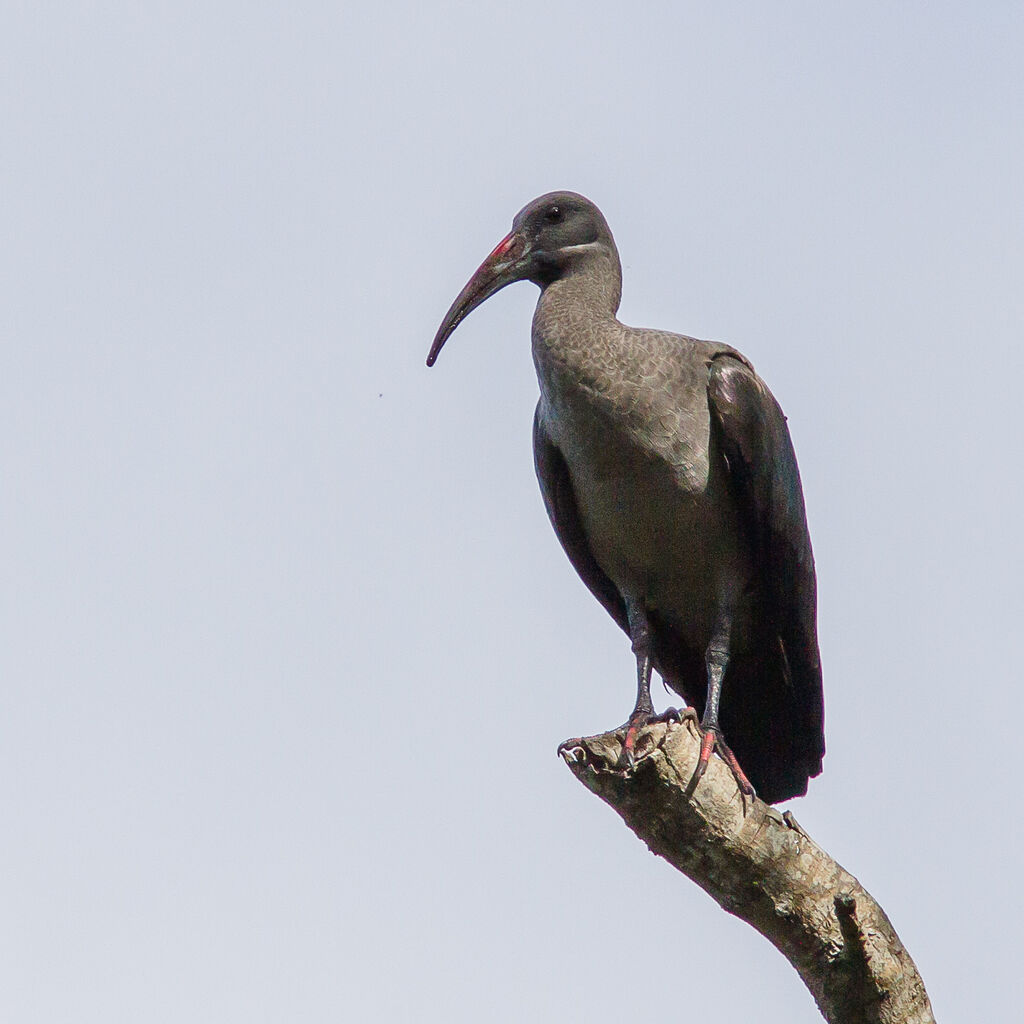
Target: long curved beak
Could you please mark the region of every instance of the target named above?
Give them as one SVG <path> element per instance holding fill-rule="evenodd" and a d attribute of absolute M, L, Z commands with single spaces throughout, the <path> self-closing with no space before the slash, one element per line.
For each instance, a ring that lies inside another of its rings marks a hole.
<path fill-rule="evenodd" d="M 443 345 L 459 324 L 470 312 L 492 295 L 505 286 L 525 278 L 527 271 L 526 242 L 516 231 L 512 231 L 501 241 L 484 261 L 454 301 L 443 320 L 428 354 L 426 362 L 428 367 L 434 364 Z"/>

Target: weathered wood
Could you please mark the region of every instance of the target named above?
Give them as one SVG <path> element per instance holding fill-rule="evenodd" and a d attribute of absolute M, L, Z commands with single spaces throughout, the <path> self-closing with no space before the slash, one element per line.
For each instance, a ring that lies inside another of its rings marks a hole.
<path fill-rule="evenodd" d="M 685 716 L 682 723 L 653 724 L 639 736 L 637 767 L 628 773 L 619 769 L 623 735 L 621 731 L 578 740 L 566 759 L 577 778 L 618 812 L 625 822 L 651 849 L 698 884 L 726 910 L 750 924 L 776 946 L 798 971 L 826 1020 L 834 1024 L 935 1024 L 923 981 L 884 912 L 860 883 L 811 840 L 788 811 L 784 814 L 757 799 L 743 798 L 728 767 L 716 757 L 691 793 L 691 778 L 699 755 L 700 739 L 694 720 Z"/>

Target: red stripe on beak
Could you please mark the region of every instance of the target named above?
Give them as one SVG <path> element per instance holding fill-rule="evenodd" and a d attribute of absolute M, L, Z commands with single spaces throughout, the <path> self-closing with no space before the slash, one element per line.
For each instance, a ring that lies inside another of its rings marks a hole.
<path fill-rule="evenodd" d="M 514 246 L 514 240 L 515 232 L 510 232 L 505 238 L 501 240 L 492 252 L 488 257 L 486 262 L 505 256 Z"/>

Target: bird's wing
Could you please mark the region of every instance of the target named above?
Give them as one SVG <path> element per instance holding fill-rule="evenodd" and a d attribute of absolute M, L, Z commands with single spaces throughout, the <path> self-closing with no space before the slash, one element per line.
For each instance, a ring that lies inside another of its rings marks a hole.
<path fill-rule="evenodd" d="M 539 404 L 535 414 L 533 431 L 535 468 L 548 515 L 557 536 L 572 565 L 588 588 L 624 631 L 629 632 L 625 603 L 616 586 L 600 567 L 592 554 L 579 515 L 568 467 L 558 448 L 551 440 L 544 427 Z"/>
<path fill-rule="evenodd" d="M 718 353 L 710 361 L 708 391 L 714 437 L 726 461 L 733 493 L 744 515 L 758 570 L 761 612 L 767 643 L 777 649 L 778 659 L 770 674 L 782 683 L 769 684 L 780 717 L 779 759 L 812 776 L 820 773 L 824 751 L 822 678 L 816 628 L 816 577 L 798 467 L 785 417 L 771 392 L 737 353 Z"/>

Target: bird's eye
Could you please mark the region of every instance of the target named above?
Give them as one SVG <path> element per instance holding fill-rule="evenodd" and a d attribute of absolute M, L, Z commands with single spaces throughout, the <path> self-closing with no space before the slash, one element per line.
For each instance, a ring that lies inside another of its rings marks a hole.
<path fill-rule="evenodd" d="M 559 206 L 555 205 L 550 207 L 546 210 L 544 215 L 545 219 L 548 223 L 558 223 L 562 221 L 563 217 L 563 211 Z"/>

